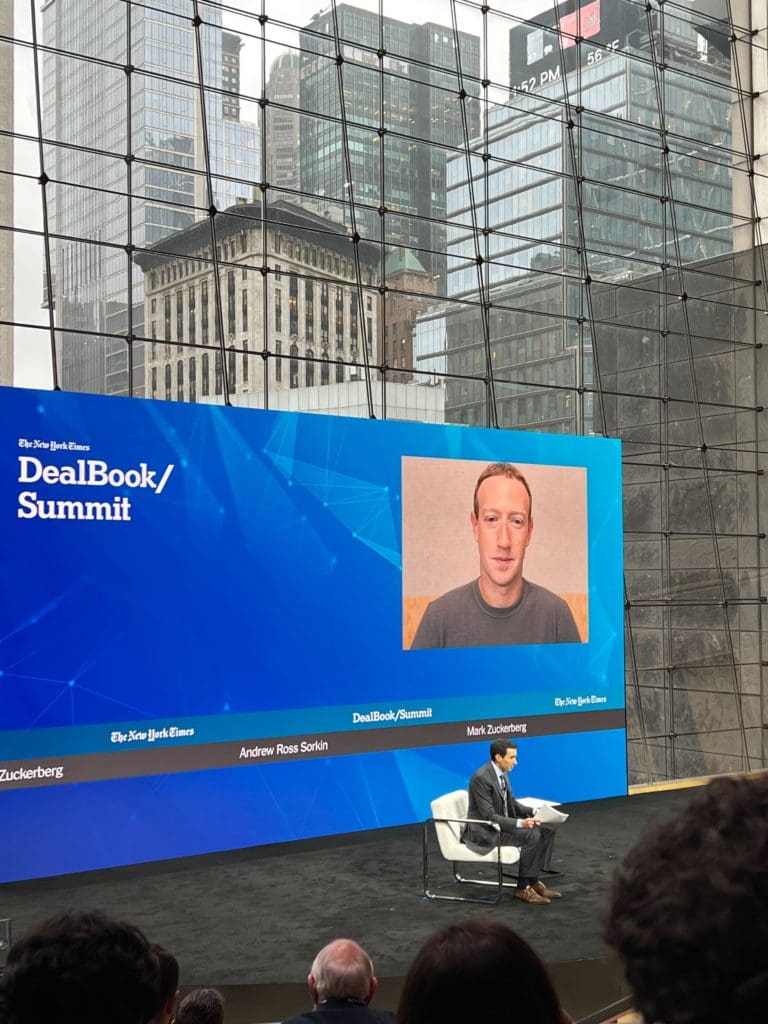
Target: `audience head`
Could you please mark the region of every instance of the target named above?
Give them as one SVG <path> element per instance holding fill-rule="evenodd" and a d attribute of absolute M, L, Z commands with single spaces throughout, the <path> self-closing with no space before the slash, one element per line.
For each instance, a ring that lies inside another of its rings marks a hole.
<path fill-rule="evenodd" d="M 355 999 L 367 1004 L 372 999 L 378 983 L 373 971 L 373 965 L 367 954 L 356 942 L 346 939 L 337 939 L 325 946 L 316 956 L 307 980 L 314 1004 L 318 1005 L 328 999 Z"/>
<path fill-rule="evenodd" d="M 0 979 L 0 1017 L 8 1024 L 144 1024 L 155 1012 L 157 997 L 157 966 L 145 937 L 137 928 L 95 912 L 71 912 L 54 917 L 36 927 L 14 943 L 9 952 L 5 971 Z"/>
<path fill-rule="evenodd" d="M 647 1021 L 671 1024 L 764 1024 L 768 1011 L 768 774 L 759 778 L 716 779 L 669 822 L 648 832 L 625 857 L 614 884 L 606 936 L 622 960 L 639 1009 Z"/>
<path fill-rule="evenodd" d="M 149 948 L 158 966 L 156 1008 L 152 1020 L 152 1024 L 167 1024 L 172 1015 L 178 994 L 179 966 L 176 958 L 161 946 L 153 943 Z"/>
<path fill-rule="evenodd" d="M 175 1018 L 176 1024 L 223 1024 L 224 1014 L 224 997 L 216 988 L 197 988 L 184 997 L 179 1004 Z"/>
<path fill-rule="evenodd" d="M 565 1019 L 556 994 L 542 962 L 527 943 L 505 925 L 484 919 L 451 925 L 429 938 L 418 953 L 406 976 L 397 1012 L 397 1024 L 462 1024 L 477 1019 L 480 1001 L 496 1022 L 504 1019 L 504 1007 L 509 1007 L 508 1019 L 529 1024 L 561 1024 Z"/>

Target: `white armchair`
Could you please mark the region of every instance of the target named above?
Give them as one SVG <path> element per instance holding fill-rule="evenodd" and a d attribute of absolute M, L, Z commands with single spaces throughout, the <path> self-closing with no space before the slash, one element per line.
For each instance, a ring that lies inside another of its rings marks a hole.
<path fill-rule="evenodd" d="M 501 845 L 501 830 L 496 823 L 467 818 L 468 794 L 466 790 L 457 790 L 437 798 L 431 802 L 432 816 L 423 823 L 423 893 L 426 898 L 489 904 L 497 904 L 501 898 L 505 888 L 515 888 L 517 881 L 504 881 L 505 868 L 508 872 L 519 862 L 519 850 L 515 845 Z M 430 825 L 433 826 L 442 857 L 452 865 L 453 883 L 494 887 L 495 892 L 492 898 L 442 894 L 430 888 L 430 866 L 429 855 Z M 496 831 L 496 845 L 484 853 L 474 852 L 459 840 L 464 826 L 470 820 L 474 823 L 486 824 Z M 496 878 L 465 877 L 457 871 L 460 864 L 484 865 L 491 869 Z"/>

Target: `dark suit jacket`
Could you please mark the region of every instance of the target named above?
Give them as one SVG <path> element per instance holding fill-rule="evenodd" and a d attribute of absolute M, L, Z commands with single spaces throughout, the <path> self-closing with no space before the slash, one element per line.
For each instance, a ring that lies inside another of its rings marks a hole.
<path fill-rule="evenodd" d="M 497 822 L 503 832 L 515 833 L 517 819 L 531 817 L 533 809 L 516 801 L 510 787 L 508 794 L 508 815 L 504 816 L 503 798 L 495 768 L 489 760 L 475 772 L 469 783 L 469 799 L 467 817 Z M 487 849 L 496 844 L 496 832 L 485 826 L 467 824 L 462 835 L 462 841 Z"/>
<path fill-rule="evenodd" d="M 336 999 L 328 999 L 312 1010 L 289 1019 L 283 1024 L 393 1024 L 395 1017 L 394 1012 L 387 1010 L 379 1010 L 370 1008 L 358 1000 Z"/>

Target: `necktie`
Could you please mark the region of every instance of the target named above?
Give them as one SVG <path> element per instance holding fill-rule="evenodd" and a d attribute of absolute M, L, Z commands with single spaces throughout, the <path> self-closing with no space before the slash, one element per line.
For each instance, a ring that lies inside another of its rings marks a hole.
<path fill-rule="evenodd" d="M 500 780 L 502 796 L 503 806 L 503 811 L 505 815 L 508 815 L 508 787 L 506 778 L 503 774 Z"/>

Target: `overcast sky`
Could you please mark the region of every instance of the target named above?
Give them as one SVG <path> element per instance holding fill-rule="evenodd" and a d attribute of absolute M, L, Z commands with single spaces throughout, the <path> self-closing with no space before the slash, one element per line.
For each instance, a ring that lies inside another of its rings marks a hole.
<path fill-rule="evenodd" d="M 48 311 L 41 308 L 44 258 L 41 239 L 16 232 L 15 237 L 15 320 L 33 324 L 34 328 L 17 329 L 15 341 L 15 383 L 19 386 L 47 388 L 52 385 L 50 341 L 47 325 Z M 497 0 L 487 18 L 489 79 L 502 84 L 507 78 L 508 32 L 519 20 L 552 8 L 552 0 Z M 16 140 L 14 156 L 14 220 L 18 229 L 42 230 L 42 208 L 37 147 L 35 143 Z M 265 0 L 268 45 L 266 58 L 267 66 L 281 49 L 299 44 L 295 26 L 306 24 L 320 10 L 330 8 L 316 0 Z M 238 0 L 228 0 L 224 24 L 242 35 L 245 43 L 241 56 L 241 88 L 244 94 L 259 95 L 261 88 L 261 28 L 255 18 L 231 13 Z M 20 44 L 15 51 L 15 132 L 35 137 L 37 133 L 34 74 L 30 48 Z M 383 0 L 383 14 L 400 20 L 452 24 L 451 0 L 420 0 L 417 6 L 409 0 Z M 482 16 L 477 8 L 457 3 L 455 7 L 458 29 L 483 37 Z M 32 40 L 29 0 L 14 0 L 14 37 L 25 42 Z M 261 11 L 259 0 L 239 0 L 240 7 L 248 11 Z M 380 10 L 377 0 L 355 0 L 355 5 L 373 11 Z M 246 119 L 250 115 L 246 104 L 242 116 Z M 280 19 L 290 19 L 291 26 L 281 24 Z"/>

